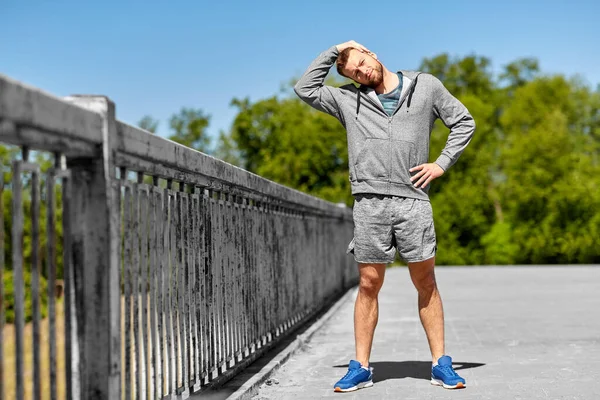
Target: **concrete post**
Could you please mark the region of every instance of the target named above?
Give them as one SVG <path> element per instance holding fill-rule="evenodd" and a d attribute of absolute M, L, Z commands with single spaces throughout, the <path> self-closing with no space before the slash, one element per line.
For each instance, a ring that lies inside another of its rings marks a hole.
<path fill-rule="evenodd" d="M 120 399 L 120 289 L 119 280 L 120 270 L 119 231 L 120 199 L 113 160 L 113 151 L 117 133 L 114 103 L 104 96 L 72 96 L 68 101 L 101 114 L 103 118 L 102 135 L 102 144 L 94 158 L 70 158 L 68 167 L 72 172 L 72 256 L 76 295 L 80 377 L 80 399 Z"/>

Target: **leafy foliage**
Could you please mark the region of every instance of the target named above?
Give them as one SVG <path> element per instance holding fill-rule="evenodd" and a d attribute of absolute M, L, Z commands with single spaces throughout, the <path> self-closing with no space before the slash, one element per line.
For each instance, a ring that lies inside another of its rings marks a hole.
<path fill-rule="evenodd" d="M 443 176 L 432 184 L 430 195 L 433 206 L 439 250 L 436 261 L 440 264 L 600 263 L 600 112 L 600 89 L 593 90 L 577 79 L 568 79 L 561 75 L 545 76 L 540 73 L 537 60 L 530 58 L 519 59 L 506 65 L 496 78 L 492 73 L 490 59 L 474 55 L 454 59 L 446 53 L 424 60 L 419 69 L 441 78 L 447 88 L 467 106 L 477 122 L 477 131 L 469 146 L 455 165 Z M 345 130 L 338 121 L 305 105 L 288 90 L 281 95 L 251 102 L 247 99 L 234 99 L 231 104 L 239 110 L 229 133 L 220 133 L 218 156 L 265 177 L 327 200 L 352 204 L 348 174 Z M 448 129 L 438 120 L 432 131 L 430 161 L 435 160 L 447 141 Z M 334 79 L 327 84 L 342 84 Z"/>
<path fill-rule="evenodd" d="M 15 304 L 14 281 L 14 274 L 12 270 L 4 270 L 3 275 L 4 295 L 3 302 L 5 317 L 5 321 L 8 323 L 15 323 Z M 23 270 L 24 286 L 24 292 L 25 296 L 24 300 L 25 322 L 29 322 L 33 320 L 33 303 L 32 280 L 32 273 L 28 270 Z M 40 314 L 41 319 L 47 317 L 48 292 L 47 280 L 42 276 L 40 276 L 39 284 Z"/>
<path fill-rule="evenodd" d="M 159 121 L 148 115 L 146 115 L 139 121 L 137 125 L 141 128 L 147 131 L 152 133 L 156 133 L 157 130 L 159 125 Z"/>
<path fill-rule="evenodd" d="M 241 100 L 236 99 L 231 103 L 238 108 L 238 114 L 234 121 L 231 133 L 231 139 L 236 145 L 242 160 L 241 166 L 266 178 L 334 202 L 350 202 L 347 168 L 348 160 L 345 131 L 336 119 L 312 109 L 298 99 L 292 98 L 280 99 L 273 97 L 251 104 L 247 99 Z"/>
<path fill-rule="evenodd" d="M 183 107 L 179 113 L 175 114 L 170 118 L 169 123 L 170 128 L 173 132 L 169 139 L 199 151 L 207 153 L 209 151 L 210 139 L 205 130 L 208 126 L 211 118 L 200 109 L 195 109 Z"/>

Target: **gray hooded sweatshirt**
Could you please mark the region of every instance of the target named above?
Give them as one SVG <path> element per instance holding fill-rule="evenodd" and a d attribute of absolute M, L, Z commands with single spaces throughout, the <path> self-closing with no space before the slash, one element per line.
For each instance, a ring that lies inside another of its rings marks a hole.
<path fill-rule="evenodd" d="M 324 85 L 324 80 L 338 56 L 337 46 L 332 46 L 315 59 L 294 87 L 296 94 L 309 105 L 338 119 L 347 131 L 350 180 L 353 195 L 367 193 L 407 197 L 428 200 L 429 187 L 416 189 L 410 179 L 413 174 L 408 171 L 413 167 L 428 162 L 430 137 L 434 122 L 438 117 L 451 130 L 445 147 L 435 162 L 446 171 L 456 162 L 470 141 L 475 131 L 475 122 L 466 107 L 450 93 L 436 77 L 427 73 L 401 70 L 406 82 L 396 110 L 391 117 L 386 113 L 374 90 L 362 85 L 358 89 L 353 83 L 338 88 Z"/>

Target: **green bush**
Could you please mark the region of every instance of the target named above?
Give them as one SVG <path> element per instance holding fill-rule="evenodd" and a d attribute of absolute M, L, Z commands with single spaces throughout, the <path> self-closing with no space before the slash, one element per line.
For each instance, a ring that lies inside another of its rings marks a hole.
<path fill-rule="evenodd" d="M 14 284 L 13 270 L 4 270 L 3 275 L 4 295 L 3 302 L 5 317 L 5 321 L 8 323 L 15 323 L 15 307 Z M 30 271 L 25 270 L 24 275 L 25 289 L 24 287 L 25 299 L 25 322 L 30 322 L 33 318 L 33 311 L 32 307 L 33 303 L 31 284 L 32 279 L 32 275 Z M 48 294 L 47 292 L 48 288 L 46 279 L 42 276 L 40 276 L 40 314 L 41 318 L 45 318 L 47 315 Z"/>

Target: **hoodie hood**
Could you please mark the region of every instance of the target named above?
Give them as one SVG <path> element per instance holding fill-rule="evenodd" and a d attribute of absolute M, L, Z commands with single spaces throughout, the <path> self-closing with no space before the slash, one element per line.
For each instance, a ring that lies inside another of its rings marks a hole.
<path fill-rule="evenodd" d="M 402 75 L 410 80 L 410 83 L 407 92 L 406 90 L 399 100 L 398 107 L 399 109 L 408 96 L 407 104 L 407 108 L 410 108 L 411 103 L 413 94 L 417 85 L 418 77 L 422 72 L 418 71 L 414 71 L 398 70 L 397 72 L 401 73 Z M 360 111 L 361 97 L 360 93 L 365 94 L 371 101 L 377 105 L 383 110 L 383 108 L 380 102 L 374 89 L 368 86 L 361 84 L 358 88 L 356 103 L 356 117 L 357 119 Z"/>

